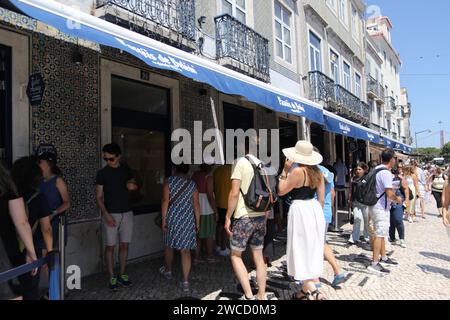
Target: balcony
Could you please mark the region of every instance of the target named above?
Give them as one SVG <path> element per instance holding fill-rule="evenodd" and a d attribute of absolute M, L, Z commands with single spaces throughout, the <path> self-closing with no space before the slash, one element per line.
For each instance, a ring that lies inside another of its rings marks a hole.
<path fill-rule="evenodd" d="M 396 103 L 394 98 L 392 97 L 387 97 L 386 101 L 385 112 L 388 113 L 392 114 L 396 112 Z"/>
<path fill-rule="evenodd" d="M 368 75 L 367 80 L 367 93 L 370 98 L 374 98 L 375 99 L 380 97 L 380 85 L 378 81 L 372 77 Z"/>
<path fill-rule="evenodd" d="M 324 74 L 318 71 L 309 72 L 310 99 L 317 102 L 321 101 L 327 104 L 335 100 L 335 88 L 334 81 L 328 77 Z"/>
<path fill-rule="evenodd" d="M 405 117 L 405 113 L 404 109 L 406 109 L 402 106 L 400 106 L 397 111 L 397 119 L 399 120 L 403 120 Z"/>
<path fill-rule="evenodd" d="M 196 29 L 195 6 L 195 0 L 96 0 L 96 5 L 95 16 L 99 17 L 108 21 L 168 44 L 182 49 L 188 51 L 193 51 L 196 47 Z"/>
<path fill-rule="evenodd" d="M 215 18 L 216 42 L 216 55 L 219 63 L 229 68 L 240 72 L 257 79 L 266 82 L 270 82 L 270 66 L 269 41 L 247 26 L 228 14 L 224 14 Z"/>
<path fill-rule="evenodd" d="M 377 80 L 371 76 L 369 75 L 367 78 L 367 93 L 369 98 L 373 99 L 379 104 L 384 104 L 385 102 L 385 89 L 381 83 Z"/>
<path fill-rule="evenodd" d="M 370 106 L 363 102 L 359 98 L 343 87 L 335 84 L 333 80 L 322 73 L 318 71 L 309 72 L 309 87 L 310 99 L 319 102 L 325 102 L 325 108 L 347 118 L 351 119 L 359 123 L 369 124 L 370 120 Z"/>

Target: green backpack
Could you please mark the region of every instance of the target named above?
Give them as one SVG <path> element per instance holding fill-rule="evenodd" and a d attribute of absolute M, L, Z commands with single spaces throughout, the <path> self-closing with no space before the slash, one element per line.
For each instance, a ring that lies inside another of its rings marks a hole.
<path fill-rule="evenodd" d="M 31 202 L 33 200 L 41 193 L 37 192 L 36 191 L 25 203 L 25 210 L 27 218 L 28 220 L 29 218 L 29 210 L 28 206 Z M 25 245 L 19 235 L 17 235 L 17 236 L 19 247 L 20 252 L 23 252 L 25 248 Z M 33 236 L 39 224 L 39 219 L 37 219 L 33 225 L 34 226 L 30 226 L 31 228 L 32 234 Z"/>

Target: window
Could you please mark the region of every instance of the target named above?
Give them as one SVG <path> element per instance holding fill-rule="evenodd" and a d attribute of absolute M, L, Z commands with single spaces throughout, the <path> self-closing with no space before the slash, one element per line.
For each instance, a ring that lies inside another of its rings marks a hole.
<path fill-rule="evenodd" d="M 355 73 L 355 94 L 357 97 L 361 99 L 362 92 L 361 91 L 361 76 L 357 73 Z"/>
<path fill-rule="evenodd" d="M 351 91 L 351 76 L 350 69 L 351 71 L 350 65 L 345 62 L 344 61 L 343 67 L 344 83 L 343 83 L 346 90 Z"/>
<path fill-rule="evenodd" d="M 246 24 L 246 0 L 222 0 L 222 11 L 223 13 L 227 13 L 231 15 L 241 22 L 245 24 Z"/>
<path fill-rule="evenodd" d="M 131 206 L 136 214 L 155 212 L 160 209 L 164 178 L 170 174 L 170 147 L 168 143 L 170 139 L 170 103 L 169 98 L 170 90 L 124 78 L 113 76 L 111 80 L 112 128 L 112 140 L 120 145 L 123 151 L 122 160 L 131 168 L 139 186 L 139 190 L 129 194 Z"/>
<path fill-rule="evenodd" d="M 291 30 L 291 26 L 290 22 L 291 18 L 291 13 L 278 2 L 276 0 L 275 5 L 275 45 L 276 55 L 280 58 L 292 64 L 292 53 Z"/>
<path fill-rule="evenodd" d="M 326 2 L 330 9 L 336 14 L 337 14 L 338 10 L 338 6 L 337 8 L 338 3 L 336 2 L 339 0 L 327 0 Z"/>
<path fill-rule="evenodd" d="M 387 64 L 387 55 L 385 51 L 383 52 L 384 58 L 384 63 Z"/>
<path fill-rule="evenodd" d="M 389 61 L 390 63 L 390 67 L 392 73 L 394 70 L 394 68 L 393 63 L 391 58 Z"/>
<path fill-rule="evenodd" d="M 339 0 L 339 15 L 341 22 L 347 25 L 347 0 Z"/>
<path fill-rule="evenodd" d="M 336 84 L 340 84 L 340 78 L 339 67 L 340 69 L 339 55 L 337 54 L 332 50 L 330 50 L 330 60 L 331 76 L 333 80 L 334 80 Z"/>
<path fill-rule="evenodd" d="M 310 41 L 310 71 L 322 71 L 321 56 L 322 58 L 321 51 L 321 42 L 320 38 L 316 36 L 313 32 L 310 32 L 309 37 L 310 35 L 309 43 Z"/>
<path fill-rule="evenodd" d="M 376 123 L 380 126 L 382 126 L 382 111 L 381 106 L 378 106 L 377 109 L 377 121 Z"/>
<path fill-rule="evenodd" d="M 353 36 L 357 41 L 359 44 L 359 19 L 358 12 L 354 6 L 352 4 L 352 32 Z"/>

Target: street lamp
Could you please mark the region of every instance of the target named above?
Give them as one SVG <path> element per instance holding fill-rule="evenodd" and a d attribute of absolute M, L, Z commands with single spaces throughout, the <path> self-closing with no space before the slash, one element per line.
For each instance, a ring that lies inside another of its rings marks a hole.
<path fill-rule="evenodd" d="M 418 152 L 418 142 L 417 135 L 424 133 L 431 133 L 432 131 L 428 129 L 428 130 L 421 131 L 419 132 L 415 132 L 415 136 L 416 148 L 416 152 L 418 155 L 419 150 Z"/>

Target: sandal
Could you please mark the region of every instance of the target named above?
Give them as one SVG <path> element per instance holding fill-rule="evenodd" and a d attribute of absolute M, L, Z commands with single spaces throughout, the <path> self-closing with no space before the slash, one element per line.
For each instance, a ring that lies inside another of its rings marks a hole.
<path fill-rule="evenodd" d="M 327 300 L 325 296 L 318 290 L 314 290 L 316 291 L 311 292 L 311 294 L 310 294 L 313 298 L 313 300 Z M 320 297 L 321 295 L 321 299 Z"/>
<path fill-rule="evenodd" d="M 310 296 L 311 294 L 309 292 L 305 293 L 302 289 L 300 292 L 303 296 L 300 297 L 296 294 L 298 293 L 294 293 L 291 298 L 291 300 L 310 300 Z"/>

